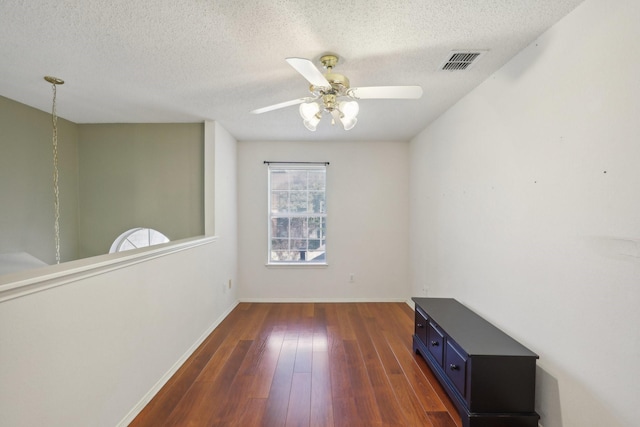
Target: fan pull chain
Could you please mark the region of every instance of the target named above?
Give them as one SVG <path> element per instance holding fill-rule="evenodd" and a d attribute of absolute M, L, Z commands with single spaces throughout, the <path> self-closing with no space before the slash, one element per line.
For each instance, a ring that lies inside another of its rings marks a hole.
<path fill-rule="evenodd" d="M 53 97 L 52 108 L 52 125 L 53 133 L 52 137 L 53 159 L 53 181 L 54 203 L 54 231 L 56 264 L 59 264 L 61 260 L 60 251 L 60 233 L 59 220 L 60 216 L 59 209 L 59 182 L 58 159 L 58 137 L 56 104 L 57 84 L 64 84 L 63 80 L 48 76 L 44 79 L 52 84 Z"/>
<path fill-rule="evenodd" d="M 60 217 L 59 210 L 59 183 L 58 160 L 58 149 L 57 126 L 56 99 L 56 85 L 52 84 L 53 96 L 52 118 L 53 132 L 52 140 L 53 146 L 53 179 L 54 201 L 54 216 L 55 220 L 54 225 L 56 260 L 56 264 L 60 264 L 60 240 L 59 217 Z"/>

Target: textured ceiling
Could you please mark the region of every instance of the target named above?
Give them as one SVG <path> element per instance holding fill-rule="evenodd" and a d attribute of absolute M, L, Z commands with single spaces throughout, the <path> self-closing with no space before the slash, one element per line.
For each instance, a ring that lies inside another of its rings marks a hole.
<path fill-rule="evenodd" d="M 302 0 L 109 0 L 42 0 L 36 1 L 4 0 L 0 1 L 0 95 L 49 112 L 53 92 L 42 76 L 51 75 L 64 79 L 66 83 L 58 88 L 58 115 L 77 123 L 170 122 L 198 122 L 214 119 L 240 140 L 408 140 L 579 4 L 583 0 L 345 0 L 337 3 Z M 348 76 L 352 86 L 421 85 L 425 91 L 421 100 L 361 100 L 357 127 L 347 132 L 324 118 L 315 133 L 305 129 L 295 106 L 259 115 L 249 114 L 250 110 L 308 95 L 308 83 L 284 61 L 286 57 L 302 57 L 316 61 L 325 52 L 335 52 L 342 58 L 335 70 Z M 489 50 L 470 70 L 459 72 L 437 71 L 451 50 Z"/>

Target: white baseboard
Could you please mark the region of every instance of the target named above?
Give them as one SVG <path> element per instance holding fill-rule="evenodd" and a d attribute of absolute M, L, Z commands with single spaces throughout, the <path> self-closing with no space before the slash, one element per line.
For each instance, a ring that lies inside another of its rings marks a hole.
<path fill-rule="evenodd" d="M 238 304 L 240 301 L 236 301 L 212 324 L 180 358 L 158 381 L 117 425 L 117 427 L 127 427 L 169 380 L 187 360 L 204 341 L 219 325 L 231 312 Z"/>
<path fill-rule="evenodd" d="M 239 302 L 246 303 L 366 303 L 389 302 L 406 302 L 405 298 L 248 298 L 244 299 L 240 299 Z"/>

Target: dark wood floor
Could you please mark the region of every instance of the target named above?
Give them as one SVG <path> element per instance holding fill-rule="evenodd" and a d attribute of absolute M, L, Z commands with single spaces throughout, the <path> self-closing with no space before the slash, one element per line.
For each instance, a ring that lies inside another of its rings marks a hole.
<path fill-rule="evenodd" d="M 424 361 L 412 352 L 413 312 L 405 303 L 283 304 L 256 304 L 242 303 L 222 322 L 130 425 L 134 427 L 151 426 L 350 426 L 411 426 L 460 427 L 460 419 Z"/>

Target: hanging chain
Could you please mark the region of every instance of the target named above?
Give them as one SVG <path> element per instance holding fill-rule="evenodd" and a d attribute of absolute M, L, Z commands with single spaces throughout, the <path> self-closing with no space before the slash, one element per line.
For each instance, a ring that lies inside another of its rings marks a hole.
<path fill-rule="evenodd" d="M 53 96 L 52 117 L 53 137 L 52 135 L 53 155 L 53 180 L 54 202 L 54 229 L 55 241 L 56 263 L 60 264 L 60 240 L 59 217 L 60 217 L 59 210 L 59 194 L 58 171 L 58 149 L 57 126 L 56 99 L 56 83 L 52 84 Z"/>

